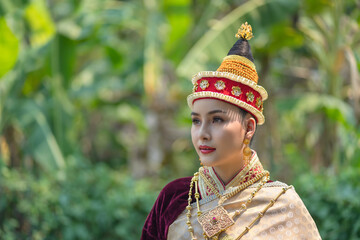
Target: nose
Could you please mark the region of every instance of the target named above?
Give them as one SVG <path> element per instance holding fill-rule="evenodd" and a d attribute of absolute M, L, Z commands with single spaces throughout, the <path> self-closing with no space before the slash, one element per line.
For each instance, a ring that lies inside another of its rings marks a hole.
<path fill-rule="evenodd" d="M 201 140 L 205 141 L 209 141 L 211 138 L 210 130 L 208 124 L 204 123 L 203 123 L 200 128 L 199 131 L 199 136 Z"/>

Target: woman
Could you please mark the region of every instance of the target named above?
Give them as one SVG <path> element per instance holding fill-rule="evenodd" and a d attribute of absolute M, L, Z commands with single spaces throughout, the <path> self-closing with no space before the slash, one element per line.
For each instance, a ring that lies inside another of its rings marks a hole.
<path fill-rule="evenodd" d="M 194 76 L 192 81 L 194 85 L 193 93 L 188 96 L 188 103 L 192 111 L 192 125 L 191 132 L 193 144 L 199 156 L 203 167 L 192 177 L 178 179 L 168 184 L 161 192 L 146 220 L 142 234 L 142 239 L 243 239 L 321 239 L 315 224 L 309 213 L 293 187 L 277 181 L 270 181 L 269 172 L 264 170 L 255 152 L 249 148 L 249 144 L 253 138 L 257 125 L 262 125 L 265 120 L 263 114 L 263 102 L 267 97 L 267 93 L 263 87 L 257 85 L 258 78 L 248 40 L 252 38 L 252 27 L 245 22 L 241 27 L 236 35 L 239 39 L 231 49 L 216 72 L 201 72 Z"/>

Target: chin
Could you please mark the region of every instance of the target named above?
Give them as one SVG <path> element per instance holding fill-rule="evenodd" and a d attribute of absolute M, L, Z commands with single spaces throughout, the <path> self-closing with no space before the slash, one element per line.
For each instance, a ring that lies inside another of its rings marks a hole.
<path fill-rule="evenodd" d="M 202 166 L 212 167 L 216 165 L 216 161 L 214 160 L 203 160 L 200 162 L 204 165 Z"/>

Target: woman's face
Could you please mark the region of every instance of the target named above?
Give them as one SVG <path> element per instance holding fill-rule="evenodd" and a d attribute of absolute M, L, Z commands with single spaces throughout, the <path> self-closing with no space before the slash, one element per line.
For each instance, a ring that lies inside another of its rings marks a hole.
<path fill-rule="evenodd" d="M 231 104 L 215 99 L 201 99 L 194 102 L 192 113 L 192 125 L 191 132 L 193 144 L 204 166 L 213 166 L 213 167 L 230 164 L 239 164 L 243 165 L 242 159 L 243 153 L 242 151 L 244 146 L 243 142 L 247 132 L 246 121 L 241 121 L 243 120 L 238 108 Z"/>

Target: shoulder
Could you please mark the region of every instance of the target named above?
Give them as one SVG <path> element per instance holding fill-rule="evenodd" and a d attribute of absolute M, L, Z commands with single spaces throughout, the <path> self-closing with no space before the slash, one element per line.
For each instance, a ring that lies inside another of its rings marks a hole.
<path fill-rule="evenodd" d="M 263 186 L 270 187 L 281 187 L 279 188 L 284 187 L 289 187 L 289 185 L 287 185 L 287 184 L 280 181 L 269 181 Z"/>
<path fill-rule="evenodd" d="M 254 199 L 253 206 L 253 212 L 258 214 L 261 219 L 261 224 L 259 224 L 257 229 L 249 232 L 248 234 L 249 239 L 266 239 L 279 239 L 291 239 L 298 240 L 302 239 L 311 240 L 321 240 L 321 237 L 315 223 L 308 210 L 293 186 L 289 186 L 288 184 L 278 181 L 268 181 L 261 189 L 258 194 Z M 259 183 L 257 183 L 249 187 L 253 188 L 257 188 Z"/>
<path fill-rule="evenodd" d="M 264 186 L 261 204 L 257 206 L 260 212 L 266 209 L 262 220 L 267 224 L 267 228 L 262 229 L 258 234 L 261 236 L 265 235 L 269 237 L 272 236 L 278 236 L 284 239 L 307 239 L 321 239 L 315 223 L 303 202 L 296 191 L 294 187 L 278 181 L 266 183 Z"/>
<path fill-rule="evenodd" d="M 164 195 L 168 196 L 173 195 L 178 195 L 189 191 L 190 185 L 190 184 L 192 177 L 183 177 L 185 178 L 180 178 L 172 181 L 167 184 L 161 191 L 159 195 L 159 196 Z"/>
<path fill-rule="evenodd" d="M 186 177 L 184 178 L 180 178 L 170 182 L 162 189 L 154 205 L 145 222 L 142 234 L 142 240 L 166 239 L 168 228 L 181 212 L 185 209 L 187 202 L 189 188 L 192 177 Z"/>
<path fill-rule="evenodd" d="M 185 208 L 186 202 L 187 204 L 188 195 L 190 184 L 192 177 L 185 177 L 174 180 L 169 183 L 163 188 L 159 194 L 157 199 L 154 205 L 154 207 L 159 215 L 166 216 L 169 214 L 172 215 L 176 212 L 179 207 Z"/>
<path fill-rule="evenodd" d="M 264 186 L 264 187 L 269 189 L 269 192 L 271 192 L 274 194 L 273 197 L 277 195 L 281 196 L 281 199 L 288 199 L 284 201 L 287 202 L 285 203 L 295 201 L 299 203 L 300 203 L 301 207 L 304 206 L 304 205 L 300 197 L 296 191 L 294 186 L 286 184 L 286 183 L 279 181 L 274 181 L 270 182 L 267 182 Z"/>

